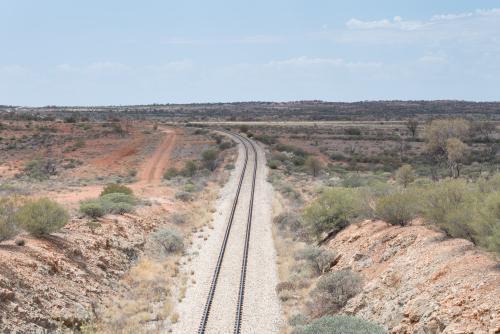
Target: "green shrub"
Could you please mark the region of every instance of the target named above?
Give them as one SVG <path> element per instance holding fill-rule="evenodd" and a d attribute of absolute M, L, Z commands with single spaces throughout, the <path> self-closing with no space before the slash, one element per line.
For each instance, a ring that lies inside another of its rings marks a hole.
<path fill-rule="evenodd" d="M 169 180 L 174 178 L 175 177 L 179 175 L 179 171 L 175 168 L 173 167 L 171 167 L 167 169 L 163 176 L 165 180 L 166 179 Z"/>
<path fill-rule="evenodd" d="M 305 208 L 303 215 L 304 222 L 310 233 L 317 238 L 321 237 L 323 233 L 328 233 L 335 234 L 347 226 L 356 215 L 357 197 L 355 190 L 344 188 L 330 188 L 323 192 L 318 198 Z"/>
<path fill-rule="evenodd" d="M 106 214 L 122 214 L 131 212 L 134 210 L 134 206 L 137 204 L 137 200 L 134 196 L 122 193 L 109 193 L 99 197 L 98 199 L 88 200 L 81 202 L 80 207 L 80 211 L 86 215 L 92 218 L 100 217 Z"/>
<path fill-rule="evenodd" d="M 57 174 L 57 165 L 55 160 L 46 158 L 47 159 L 36 159 L 29 162 L 25 165 L 24 169 L 24 173 L 29 177 L 40 181 L 48 179 L 51 176 Z"/>
<path fill-rule="evenodd" d="M 227 170 L 234 170 L 235 168 L 234 164 L 228 164 L 226 165 L 225 165 L 224 169 Z"/>
<path fill-rule="evenodd" d="M 268 163 L 269 168 L 273 169 L 277 169 L 279 167 L 280 163 L 278 160 L 270 160 Z"/>
<path fill-rule="evenodd" d="M 334 272 L 323 275 L 319 280 L 315 288 L 311 293 L 313 300 L 311 307 L 313 314 L 317 316 L 321 316 L 333 312 L 337 312 L 344 306 L 345 306 L 348 300 L 358 294 L 362 288 L 362 281 L 360 275 L 348 269 Z"/>
<path fill-rule="evenodd" d="M 184 166 L 181 172 L 181 175 L 185 177 L 193 177 L 196 173 L 198 169 L 198 167 L 195 161 L 191 160 L 187 161 L 186 161 Z"/>
<path fill-rule="evenodd" d="M 209 149 L 202 152 L 202 159 L 204 167 L 211 171 L 215 170 L 217 166 L 217 161 L 219 153 L 217 150 L 213 149 Z"/>
<path fill-rule="evenodd" d="M 179 252 L 184 249 L 184 244 L 182 235 L 176 231 L 168 229 L 161 229 L 150 234 L 149 243 L 149 248 L 157 255 L 161 257 L 165 257 L 173 253 Z"/>
<path fill-rule="evenodd" d="M 109 194 L 102 195 L 100 196 L 100 200 L 104 202 L 117 203 L 126 203 L 132 205 L 138 204 L 137 203 L 137 199 L 133 196 L 129 194 L 121 193 L 107 193 Z"/>
<path fill-rule="evenodd" d="M 218 146 L 218 148 L 222 151 L 230 148 L 233 147 L 234 144 L 233 143 L 228 141 L 225 141 L 221 143 Z"/>
<path fill-rule="evenodd" d="M 474 190 L 469 187 L 465 181 L 459 180 L 445 180 L 428 187 L 422 196 L 423 216 L 427 222 L 436 225 L 449 236 L 459 238 L 464 238 L 475 242 L 473 225 L 476 204 L 478 205 Z"/>
<path fill-rule="evenodd" d="M 124 185 L 116 184 L 108 184 L 103 190 L 100 195 L 101 196 L 112 193 L 120 193 L 128 195 L 132 195 L 133 193 L 132 189 Z"/>
<path fill-rule="evenodd" d="M 326 316 L 313 321 L 309 324 L 297 329 L 293 334 L 386 334 L 387 332 L 379 326 L 375 324 L 356 317 L 348 316 Z"/>
<path fill-rule="evenodd" d="M 15 215 L 17 206 L 15 203 L 15 201 L 9 198 L 0 198 L 0 241 L 6 240 L 12 238 L 17 234 L 18 230 L 15 219 Z"/>
<path fill-rule="evenodd" d="M 489 193 L 481 202 L 481 206 L 477 205 L 478 211 L 475 220 L 473 223 L 474 235 L 474 241 L 485 248 L 495 252 L 500 253 L 500 192 Z"/>
<path fill-rule="evenodd" d="M 385 195 L 376 200 L 375 215 L 378 218 L 393 225 L 397 225 L 404 226 L 417 217 L 418 213 L 418 208 L 417 203 L 418 199 L 414 191 L 408 191 L 397 192 Z"/>
<path fill-rule="evenodd" d="M 93 218 L 97 218 L 102 216 L 106 213 L 103 205 L 100 200 L 87 200 L 80 203 L 80 212 L 81 212 L 87 216 Z"/>
<path fill-rule="evenodd" d="M 104 206 L 107 213 L 116 214 L 120 214 L 129 213 L 134 211 L 134 206 L 128 203 L 122 202 L 105 202 Z"/>
<path fill-rule="evenodd" d="M 336 257 L 336 254 L 330 250 L 312 246 L 309 246 L 297 252 L 296 257 L 297 260 L 302 260 L 306 261 L 307 265 L 318 275 L 324 273 L 330 269 Z"/>
<path fill-rule="evenodd" d="M 69 215 L 63 207 L 57 203 L 47 198 L 42 198 L 27 203 L 21 207 L 16 214 L 15 217 L 17 224 L 27 231 L 34 235 L 40 235 L 49 234 L 57 231 L 61 228 L 66 225 L 69 219 Z"/>
<path fill-rule="evenodd" d="M 406 164 L 402 166 L 396 171 L 395 178 L 398 184 L 402 185 L 405 188 L 411 183 L 415 181 L 415 173 L 411 165 L 407 164 Z"/>

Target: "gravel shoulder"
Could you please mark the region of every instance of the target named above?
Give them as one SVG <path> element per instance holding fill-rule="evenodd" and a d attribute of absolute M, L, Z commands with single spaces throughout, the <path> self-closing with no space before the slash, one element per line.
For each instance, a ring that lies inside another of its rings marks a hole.
<path fill-rule="evenodd" d="M 280 304 L 274 288 L 278 282 L 276 257 L 271 230 L 271 220 L 272 186 L 266 181 L 267 171 L 263 149 L 256 145 L 259 164 L 257 174 L 253 221 L 251 234 L 243 316 L 242 333 L 278 333 L 280 326 Z M 244 162 L 244 146 L 239 144 L 238 157 L 233 171 L 227 183 L 221 190 L 213 217 L 213 230 L 203 231 L 203 238 L 196 234 L 193 237 L 193 242 L 182 261 L 183 265 L 181 271 L 189 274 L 191 278 L 188 284 L 185 297 L 175 308 L 179 316 L 178 321 L 173 327 L 173 333 L 196 333 L 208 293 L 211 280 L 226 227 L 232 203 Z M 240 275 L 245 226 L 247 218 L 250 195 L 251 177 L 253 170 L 253 153 L 249 149 L 249 161 L 223 263 L 207 328 L 207 333 L 231 333 L 233 329 Z"/>

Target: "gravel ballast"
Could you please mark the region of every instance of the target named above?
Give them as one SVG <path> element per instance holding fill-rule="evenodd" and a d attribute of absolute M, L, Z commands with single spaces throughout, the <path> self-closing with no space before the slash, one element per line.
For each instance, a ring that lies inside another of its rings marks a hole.
<path fill-rule="evenodd" d="M 258 163 L 252 227 L 250 242 L 242 325 L 241 333 L 278 333 L 280 328 L 280 304 L 274 288 L 278 282 L 276 258 L 271 229 L 271 220 L 272 186 L 266 181 L 267 173 L 264 150 L 256 144 Z M 186 256 L 191 256 L 191 261 L 182 266 L 182 271 L 192 273 L 185 297 L 174 309 L 179 315 L 178 321 L 173 327 L 173 333 L 193 333 L 197 332 L 208 293 L 212 277 L 228 220 L 231 206 L 235 196 L 244 161 L 244 145 L 239 144 L 238 157 L 233 171 L 226 185 L 222 188 L 214 215 L 213 230 L 209 230 L 207 241 L 193 235 L 193 244 L 188 250 Z M 251 191 L 252 177 L 254 165 L 253 150 L 249 149 L 249 156 L 246 174 L 244 178 L 239 200 L 220 273 L 206 330 L 207 333 L 232 333 L 234 324 L 239 285 L 244 239 Z"/>

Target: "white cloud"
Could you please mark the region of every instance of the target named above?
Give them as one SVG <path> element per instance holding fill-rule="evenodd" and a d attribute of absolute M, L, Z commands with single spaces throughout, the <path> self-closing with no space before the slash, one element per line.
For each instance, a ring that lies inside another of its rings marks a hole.
<path fill-rule="evenodd" d="M 426 64 L 437 65 L 443 65 L 448 63 L 448 59 L 446 55 L 444 54 L 428 54 L 419 58 L 419 62 Z"/>
<path fill-rule="evenodd" d="M 453 14 L 449 14 L 433 15 L 430 19 L 422 21 L 416 20 L 405 20 L 399 16 L 394 17 L 392 20 L 386 19 L 367 21 L 360 20 L 356 18 L 353 18 L 346 22 L 346 26 L 350 29 L 355 30 L 365 30 L 388 29 L 392 29 L 406 31 L 410 31 L 419 30 L 430 27 L 436 24 L 465 19 L 476 18 L 493 17 L 500 16 L 500 8 L 494 8 L 492 9 L 479 9 L 473 12 Z"/>
<path fill-rule="evenodd" d="M 297 67 L 309 67 L 313 66 L 340 67 L 355 69 L 356 68 L 377 68 L 382 66 L 382 63 L 372 62 L 355 62 L 347 61 L 341 58 L 315 58 L 303 56 L 299 57 L 287 59 L 282 60 L 272 61 L 266 64 L 267 67 L 284 67 L 288 66 Z"/>
<path fill-rule="evenodd" d="M 225 44 L 274 44 L 281 43 L 285 40 L 283 37 L 271 35 L 255 35 L 253 36 L 247 36 L 236 38 L 230 38 L 212 39 L 208 38 L 204 39 L 196 39 L 182 38 L 176 37 L 167 39 L 162 42 L 163 44 L 180 45 L 202 45 Z"/>
<path fill-rule="evenodd" d="M 194 66 L 193 62 L 189 60 L 182 60 L 178 61 L 174 61 L 168 62 L 158 65 L 153 65 L 147 66 L 147 69 L 154 71 L 166 72 L 171 71 L 186 71 L 191 70 L 195 67 Z"/>
<path fill-rule="evenodd" d="M 347 27 L 350 29 L 368 30 L 375 29 L 386 29 L 411 30 L 415 30 L 425 27 L 426 23 L 419 21 L 407 21 L 403 20 L 400 16 L 396 16 L 391 20 L 385 19 L 373 21 L 364 21 L 353 18 L 346 23 Z"/>
<path fill-rule="evenodd" d="M 56 69 L 63 72 L 84 73 L 91 74 L 116 72 L 114 73 L 127 71 L 131 68 L 128 66 L 120 63 L 114 62 L 108 62 L 96 62 L 81 66 L 71 65 L 66 63 L 62 64 L 56 66 Z"/>
<path fill-rule="evenodd" d="M 14 64 L 16 65 L 8 65 L 0 66 L 0 73 L 7 75 L 21 75 L 26 74 L 30 71 L 25 67 L 20 65 Z"/>

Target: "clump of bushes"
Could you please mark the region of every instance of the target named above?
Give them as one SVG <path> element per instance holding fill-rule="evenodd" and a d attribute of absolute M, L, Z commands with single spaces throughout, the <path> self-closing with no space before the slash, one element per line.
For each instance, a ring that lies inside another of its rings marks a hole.
<path fill-rule="evenodd" d="M 119 193 L 127 195 L 132 195 L 133 193 L 132 189 L 124 185 L 116 184 L 107 184 L 99 196 L 101 196 L 112 193 Z"/>
<path fill-rule="evenodd" d="M 362 280 L 360 275 L 347 269 L 329 273 L 321 276 L 315 288 L 311 293 L 313 300 L 310 308 L 315 316 L 321 316 L 333 312 L 338 312 L 342 307 L 346 305 L 347 301 L 359 293 L 362 288 Z"/>
<path fill-rule="evenodd" d="M 299 251 L 296 255 L 296 260 L 304 260 L 314 273 L 320 275 L 326 272 L 331 268 L 336 257 L 336 255 L 332 250 L 325 249 L 318 247 L 309 246 Z"/>
<path fill-rule="evenodd" d="M 47 198 L 42 198 L 40 199 L 31 201 L 20 207 L 15 216 L 15 220 L 20 227 L 34 235 L 46 235 L 57 231 L 61 228 L 66 225 L 69 220 L 69 214 L 61 205 Z"/>
<path fill-rule="evenodd" d="M 293 333 L 296 334 L 345 334 L 349 333 L 356 334 L 386 334 L 387 332 L 379 326 L 375 324 L 353 316 L 326 316 L 315 320 L 308 324 L 303 326 L 297 326 Z"/>
<path fill-rule="evenodd" d="M 402 191 L 385 195 L 377 199 L 376 204 L 375 213 L 376 217 L 393 225 L 405 226 L 406 225 L 418 216 L 418 208 L 417 204 L 416 191 Z"/>
<path fill-rule="evenodd" d="M 57 174 L 57 164 L 55 160 L 47 158 L 43 159 L 39 158 L 41 159 L 36 159 L 29 162 L 25 165 L 24 170 L 24 174 L 33 179 L 40 181 L 48 179 L 51 176 Z"/>
<path fill-rule="evenodd" d="M 110 184 L 104 188 L 99 198 L 82 201 L 80 205 L 80 212 L 94 219 L 102 216 L 106 214 L 123 214 L 133 211 L 138 202 L 131 189 L 122 185 Z"/>
<path fill-rule="evenodd" d="M 149 238 L 148 248 L 151 253 L 156 256 L 162 258 L 166 257 L 173 253 L 181 252 L 184 248 L 184 244 L 182 235 L 178 232 L 174 230 L 164 228 L 152 233 Z"/>
<path fill-rule="evenodd" d="M 318 198 L 305 208 L 303 215 L 304 222 L 310 233 L 318 239 L 322 238 L 324 233 L 328 233 L 330 235 L 334 235 L 347 226 L 356 215 L 357 201 L 357 194 L 355 190 L 346 188 L 331 188 L 324 191 Z"/>

